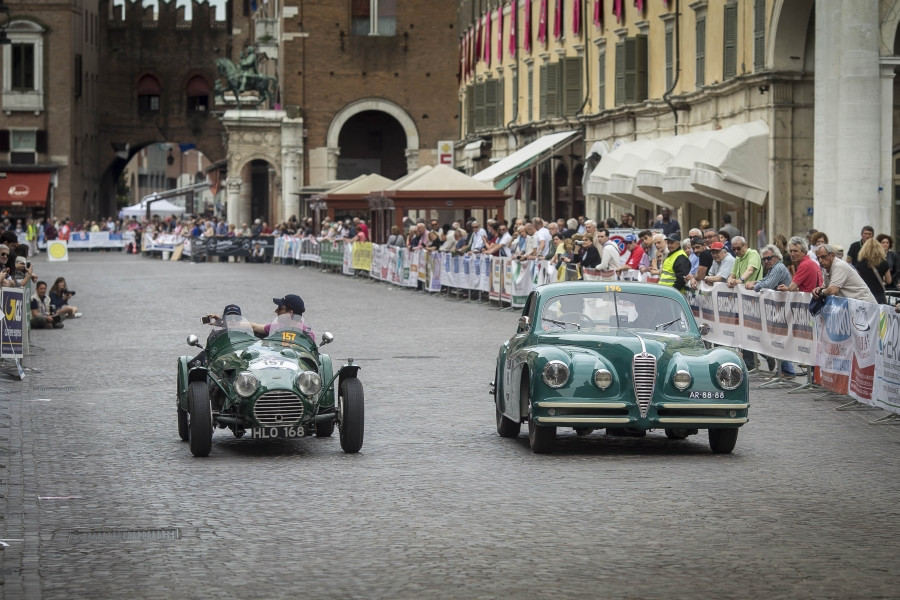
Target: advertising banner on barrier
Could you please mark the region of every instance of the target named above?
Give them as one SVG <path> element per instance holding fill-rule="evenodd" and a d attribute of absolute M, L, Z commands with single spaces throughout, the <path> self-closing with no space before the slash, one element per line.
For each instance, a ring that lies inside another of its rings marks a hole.
<path fill-rule="evenodd" d="M 343 243 L 329 240 L 323 240 L 319 243 L 320 248 L 321 264 L 325 266 L 338 267 L 343 266 Z"/>
<path fill-rule="evenodd" d="M 353 244 L 342 243 L 343 250 L 342 265 L 342 273 L 346 275 L 354 275 L 355 273 L 353 266 Z"/>
<path fill-rule="evenodd" d="M 352 252 L 352 266 L 354 270 L 372 271 L 373 262 L 373 252 L 372 248 L 373 244 L 370 242 L 357 242 L 350 245 Z"/>
<path fill-rule="evenodd" d="M 2 323 L 0 323 L 0 358 L 22 358 L 25 327 L 26 311 L 30 316 L 30 307 L 26 306 L 23 288 L 16 288 L 4 287 L 0 292 L 0 305 L 2 305 L 3 315 Z"/>
<path fill-rule="evenodd" d="M 512 260 L 510 263 L 510 298 L 511 306 L 516 308 L 523 307 L 534 285 L 532 268 L 535 261 L 526 261 Z"/>
<path fill-rule="evenodd" d="M 831 296 L 817 318 L 817 350 L 816 363 L 820 368 L 821 385 L 828 390 L 841 394 L 847 394 L 849 390 L 849 381 L 852 360 L 850 340 L 852 336 L 849 307 L 847 298 Z"/>
<path fill-rule="evenodd" d="M 441 255 L 436 252 L 428 254 L 428 279 L 427 277 L 428 284 L 426 288 L 428 292 L 440 292 L 442 287 L 441 277 L 443 261 Z"/>
<path fill-rule="evenodd" d="M 504 259 L 499 257 L 490 257 L 490 277 L 489 300 L 500 302 L 501 294 L 503 278 L 503 263 Z"/>
<path fill-rule="evenodd" d="M 319 253 L 319 242 L 314 238 L 307 237 L 300 240 L 299 249 L 299 254 L 298 259 L 303 261 L 320 263 L 321 259 Z"/>
<path fill-rule="evenodd" d="M 900 315 L 890 306 L 881 305 L 877 333 L 877 344 L 875 350 L 875 374 L 872 405 L 900 415 Z"/>

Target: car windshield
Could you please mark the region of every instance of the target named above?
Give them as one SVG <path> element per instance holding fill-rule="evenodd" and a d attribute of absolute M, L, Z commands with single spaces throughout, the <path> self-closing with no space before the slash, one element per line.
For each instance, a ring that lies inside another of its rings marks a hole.
<path fill-rule="evenodd" d="M 565 295 L 552 298 L 544 304 L 538 325 L 538 331 L 551 332 L 565 331 L 586 332 L 608 331 L 613 328 L 657 331 L 662 332 L 684 332 L 689 330 L 687 315 L 680 304 L 672 298 L 661 296 L 623 292 L 597 292 L 591 293 Z"/>
<path fill-rule="evenodd" d="M 241 315 L 226 315 L 216 322 L 211 323 L 211 326 L 217 329 L 223 329 L 232 332 L 243 332 L 253 336 L 252 326 L 249 321 Z"/>
<path fill-rule="evenodd" d="M 295 315 L 288 313 L 276 315 L 269 328 L 269 335 L 284 330 L 304 331 L 305 321 L 301 315 Z"/>

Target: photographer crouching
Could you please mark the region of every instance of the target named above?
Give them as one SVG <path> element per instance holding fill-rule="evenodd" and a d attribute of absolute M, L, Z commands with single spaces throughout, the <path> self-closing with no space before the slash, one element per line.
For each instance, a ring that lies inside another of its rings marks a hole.
<path fill-rule="evenodd" d="M 82 316 L 82 313 L 78 311 L 77 307 L 69 305 L 69 301 L 75 294 L 75 292 L 67 289 L 66 282 L 64 277 L 58 277 L 49 291 L 50 303 L 56 307 L 56 313 L 65 318 L 78 318 Z"/>

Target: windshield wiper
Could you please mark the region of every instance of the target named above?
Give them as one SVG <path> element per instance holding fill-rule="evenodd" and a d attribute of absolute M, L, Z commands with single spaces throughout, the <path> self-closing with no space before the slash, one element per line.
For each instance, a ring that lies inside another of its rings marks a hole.
<path fill-rule="evenodd" d="M 580 325 L 577 323 L 568 322 L 560 321 L 544 317 L 542 317 L 542 320 L 550 322 L 558 326 L 572 325 L 576 327 L 580 332 Z"/>
<path fill-rule="evenodd" d="M 676 317 L 676 318 L 668 322 L 659 324 L 655 326 L 655 329 L 658 330 L 661 328 L 665 329 L 666 328 L 681 319 L 681 317 Z"/>

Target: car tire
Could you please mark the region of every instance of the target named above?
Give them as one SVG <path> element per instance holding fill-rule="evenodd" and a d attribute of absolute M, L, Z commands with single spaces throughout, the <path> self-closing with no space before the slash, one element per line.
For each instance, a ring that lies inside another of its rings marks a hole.
<path fill-rule="evenodd" d="M 521 428 L 521 424 L 506 417 L 495 403 L 497 433 L 502 437 L 507 438 L 514 438 L 518 436 Z"/>
<path fill-rule="evenodd" d="M 177 406 L 178 430 L 179 437 L 183 441 L 189 441 L 189 425 L 188 412 Z"/>
<path fill-rule="evenodd" d="M 708 429 L 709 444 L 713 453 L 730 454 L 735 447 L 738 435 L 738 428 L 730 428 L 726 429 Z"/>
<path fill-rule="evenodd" d="M 213 430 L 211 409 L 206 382 L 193 382 L 189 384 L 188 392 L 189 420 L 188 427 L 190 452 L 195 456 L 200 457 L 208 456 L 211 450 L 212 434 Z"/>
<path fill-rule="evenodd" d="M 538 426 L 533 420 L 529 419 L 529 441 L 530 447 L 533 453 L 540 454 L 549 453 L 553 451 L 555 445 L 556 431 L 556 427 L 546 426 Z"/>
<path fill-rule="evenodd" d="M 333 419 L 324 423 L 320 421 L 316 421 L 316 430 L 315 435 L 319 438 L 326 438 L 332 436 L 335 426 L 335 422 Z"/>
<path fill-rule="evenodd" d="M 690 435 L 689 430 L 685 429 L 665 429 L 665 434 L 669 440 L 684 440 Z"/>
<path fill-rule="evenodd" d="M 345 453 L 358 453 L 363 444 L 364 432 L 364 397 L 362 384 L 355 377 L 343 381 L 340 386 L 338 399 L 340 404 L 338 426 L 341 447 Z"/>

